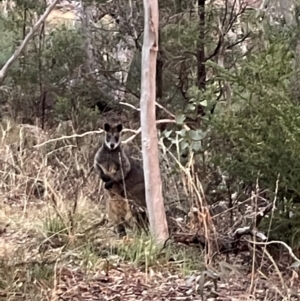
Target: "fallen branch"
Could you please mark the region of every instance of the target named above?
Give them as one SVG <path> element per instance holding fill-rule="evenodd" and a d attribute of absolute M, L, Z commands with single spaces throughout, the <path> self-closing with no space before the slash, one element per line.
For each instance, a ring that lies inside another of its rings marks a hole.
<path fill-rule="evenodd" d="M 0 84 L 3 82 L 6 76 L 8 70 L 13 63 L 17 60 L 19 56 L 26 46 L 31 38 L 33 37 L 34 33 L 38 30 L 42 23 L 43 23 L 50 13 L 54 8 L 58 2 L 58 0 L 54 0 L 37 22 L 32 28 L 15 52 L 6 63 L 2 68 L 0 71 Z"/>
<path fill-rule="evenodd" d="M 221 234 L 216 236 L 216 240 L 218 248 L 217 253 L 222 254 L 226 254 L 231 253 L 236 254 L 243 251 L 248 250 L 248 245 L 244 242 L 251 242 L 247 239 L 242 240 L 242 237 L 246 236 L 250 236 L 252 239 L 256 238 L 256 244 L 263 244 L 276 243 L 274 242 L 267 242 L 268 238 L 265 234 L 258 230 L 255 225 L 259 225 L 260 221 L 273 209 L 273 204 L 268 204 L 268 205 L 252 217 L 251 221 L 249 222 L 250 226 L 248 226 L 237 228 L 233 226 L 229 229 L 228 229 L 226 234 Z M 208 240 L 203 233 L 198 232 L 190 233 L 185 233 L 181 229 L 181 231 L 172 235 L 174 241 L 188 245 L 193 244 L 191 245 L 198 244 L 205 248 L 208 243 Z M 298 264 L 300 265 L 299 260 L 291 254 L 291 251 L 286 244 L 284 244 L 289 251 L 291 255 L 296 261 L 295 265 Z M 223 214 L 226 214 L 224 210 Z M 258 221 L 258 224 L 254 223 Z"/>
<path fill-rule="evenodd" d="M 297 267 L 300 266 L 300 259 L 296 256 L 292 250 L 293 249 L 284 242 L 282 241 L 272 240 L 274 241 L 264 242 L 255 242 L 247 240 L 249 242 L 253 244 L 254 243 L 258 245 L 264 245 L 279 244 L 283 245 L 288 251 L 289 255 L 295 260 L 294 266 Z M 295 263 L 299 264 L 296 266 Z M 291 267 L 293 267 L 292 265 Z"/>

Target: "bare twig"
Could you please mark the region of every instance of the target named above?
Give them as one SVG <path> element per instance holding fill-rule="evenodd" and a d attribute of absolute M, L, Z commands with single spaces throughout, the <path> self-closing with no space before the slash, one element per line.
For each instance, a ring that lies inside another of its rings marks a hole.
<path fill-rule="evenodd" d="M 119 104 L 130 107 L 131 108 L 137 111 L 140 111 L 140 108 L 138 108 L 131 104 L 123 102 L 119 102 Z"/>
<path fill-rule="evenodd" d="M 157 102 L 155 102 L 156 106 L 163 110 L 166 113 L 171 117 L 175 119 L 177 117 L 173 114 L 163 106 Z M 123 102 L 119 102 L 119 104 L 130 107 L 131 108 L 135 110 L 140 112 L 140 108 L 135 107 L 134 105 Z M 161 123 L 168 123 L 171 121 L 165 122 L 163 120 L 155 122 L 158 124 Z M 185 124 L 183 124 L 184 129 L 189 130 L 191 129 Z M 126 140 L 128 142 L 135 138 L 133 137 L 131 140 L 131 136 L 128 141 Z M 175 121 L 170 122 L 173 123 L 175 123 Z"/>
<path fill-rule="evenodd" d="M 33 146 L 34 148 L 38 148 L 43 146 L 52 142 L 54 142 L 67 139 L 76 138 L 81 138 L 85 136 L 95 134 L 99 134 L 103 133 L 103 130 L 98 130 L 100 131 L 89 131 L 82 134 L 75 134 L 68 136 L 60 136 L 62 137 L 52 139 L 45 141 L 44 142 Z"/>
<path fill-rule="evenodd" d="M 136 130 L 134 135 L 123 141 L 121 142 L 125 144 L 133 140 L 137 135 L 141 133 L 141 128 L 137 129 L 139 130 Z M 171 123 L 176 123 L 176 121 L 175 120 L 167 119 L 161 119 L 163 120 L 158 120 L 157 119 L 156 124 Z"/>
<path fill-rule="evenodd" d="M 164 111 L 169 115 L 174 118 L 177 117 L 169 111 L 167 109 L 157 102 L 155 103 L 157 107 L 158 107 Z M 129 107 L 137 111 L 140 111 L 140 108 L 135 107 L 134 105 L 123 102 L 119 102 L 119 104 Z"/>
<path fill-rule="evenodd" d="M 249 235 L 253 237 L 256 237 L 262 240 L 262 241 L 266 241 L 267 239 L 267 238 L 263 233 L 253 229 L 249 226 L 247 226 L 245 227 L 236 229 L 232 235 L 234 239 L 239 239 L 243 236 L 245 235 Z"/>
<path fill-rule="evenodd" d="M 31 38 L 32 38 L 34 34 L 45 20 L 56 5 L 58 1 L 59 0 L 54 0 L 37 22 L 32 28 L 15 52 L 6 63 L 0 71 L 0 84 L 3 82 L 6 76 L 8 70 L 13 63 L 17 60 L 19 56 L 26 46 Z"/>
<path fill-rule="evenodd" d="M 50 143 L 63 140 L 75 138 L 81 138 L 89 135 L 100 134 L 101 134 L 105 131 L 103 130 L 100 130 L 96 131 L 90 131 L 80 134 L 75 134 L 68 136 L 63 136 L 45 141 L 39 144 L 33 146 L 34 148 L 38 148 Z M 129 132 L 133 133 L 133 136 L 130 137 L 126 140 L 122 141 L 123 144 L 125 144 L 129 142 L 135 138 L 141 131 L 141 128 L 137 129 L 139 130 L 123 129 L 122 132 Z M 156 124 L 169 123 L 176 123 L 176 121 L 171 119 L 161 119 L 163 120 L 158 120 L 157 119 Z"/>

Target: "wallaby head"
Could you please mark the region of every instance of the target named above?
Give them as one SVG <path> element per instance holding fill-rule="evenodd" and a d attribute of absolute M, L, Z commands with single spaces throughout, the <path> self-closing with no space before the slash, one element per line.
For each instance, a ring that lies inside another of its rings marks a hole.
<path fill-rule="evenodd" d="M 121 141 L 120 132 L 121 134 L 122 128 L 123 130 L 122 124 L 111 125 L 107 123 L 104 124 L 105 138 L 105 144 L 109 149 L 114 150 L 120 145 Z"/>

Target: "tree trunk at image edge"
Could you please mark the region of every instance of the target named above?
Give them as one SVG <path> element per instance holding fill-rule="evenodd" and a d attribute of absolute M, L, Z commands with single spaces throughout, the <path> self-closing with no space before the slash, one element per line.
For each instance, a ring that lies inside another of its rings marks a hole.
<path fill-rule="evenodd" d="M 144 36 L 142 52 L 142 64 L 141 95 L 140 105 L 141 113 L 141 127 L 143 163 L 145 179 L 146 199 L 149 217 L 151 233 L 158 243 L 162 243 L 169 237 L 162 191 L 162 185 L 159 165 L 158 146 L 158 142 L 156 124 L 155 106 L 156 96 L 156 64 L 158 48 L 158 4 L 157 0 L 143 0 L 144 6 Z"/>
<path fill-rule="evenodd" d="M 205 35 L 205 0 L 198 0 L 198 5 L 199 27 L 199 34 L 197 46 L 197 85 L 200 90 L 204 90 L 206 86 L 206 76 L 205 55 L 205 47 L 204 43 Z M 205 116 L 203 107 L 200 104 L 198 107 L 198 115 L 201 116 Z"/>

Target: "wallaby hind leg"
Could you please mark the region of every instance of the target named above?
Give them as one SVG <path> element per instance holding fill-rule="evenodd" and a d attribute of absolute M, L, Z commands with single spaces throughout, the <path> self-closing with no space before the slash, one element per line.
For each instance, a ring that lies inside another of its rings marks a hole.
<path fill-rule="evenodd" d="M 109 193 L 108 191 L 107 195 L 106 204 L 107 215 L 108 213 L 109 219 L 113 222 L 114 226 L 114 229 L 117 234 L 122 237 L 126 235 L 127 235 L 126 232 L 125 228 L 126 226 L 130 228 L 131 228 L 132 216 L 132 214 L 127 200 L 120 196 L 111 192 Z"/>

